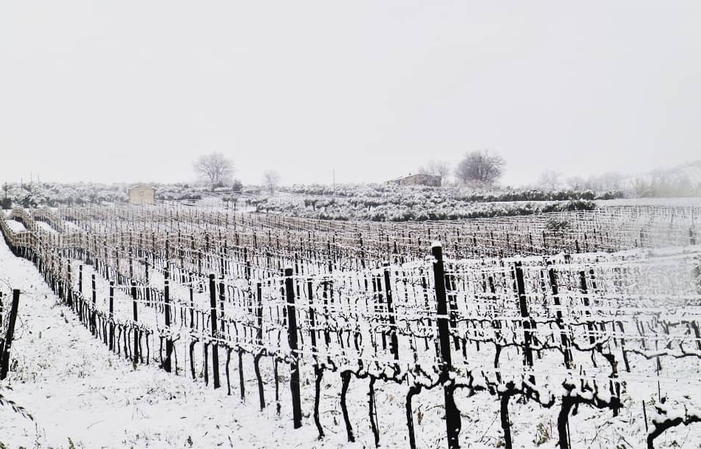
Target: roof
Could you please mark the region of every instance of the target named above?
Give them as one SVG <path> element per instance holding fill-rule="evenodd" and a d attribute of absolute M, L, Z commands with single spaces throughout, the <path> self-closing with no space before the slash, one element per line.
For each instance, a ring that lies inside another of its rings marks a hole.
<path fill-rule="evenodd" d="M 414 174 L 410 174 L 405 176 L 401 176 L 387 181 L 385 182 L 393 182 L 417 177 L 438 178 L 442 179 L 442 176 L 438 175 L 429 174 L 423 173 L 418 173 Z"/>
<path fill-rule="evenodd" d="M 144 184 L 139 184 L 129 187 L 129 190 L 140 189 L 150 189 L 155 190 L 155 187 Z"/>

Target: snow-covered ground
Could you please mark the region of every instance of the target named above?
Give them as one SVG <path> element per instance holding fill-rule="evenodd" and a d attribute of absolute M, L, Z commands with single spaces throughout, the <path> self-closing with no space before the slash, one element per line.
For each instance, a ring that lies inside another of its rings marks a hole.
<path fill-rule="evenodd" d="M 4 241 L 0 238 L 0 289 L 7 299 L 11 288 L 21 289 L 19 313 L 12 348 L 12 365 L 7 379 L 0 384 L 0 395 L 32 414 L 32 420 L 15 411 L 9 403 L 0 404 L 0 447 L 15 448 L 213 448 L 220 447 L 243 448 L 355 448 L 374 447 L 373 436 L 367 416 L 367 381 L 353 380 L 349 390 L 349 406 L 357 443 L 348 443 L 338 401 L 340 382 L 338 374 L 325 374 L 322 393 L 321 420 L 327 436 L 320 441 L 312 417 L 314 386 L 306 381 L 303 386 L 304 427 L 294 431 L 288 389 L 289 371 L 281 367 L 280 395 L 281 413 L 277 413 L 270 367 L 266 366 L 266 408 L 260 412 L 255 384 L 249 381 L 247 401 L 242 401 L 237 390 L 227 397 L 226 386 L 216 391 L 202 381 L 166 373 L 153 364 L 134 366 L 129 360 L 112 353 L 83 326 L 69 308 L 62 304 L 30 262 L 13 256 Z M 409 447 L 404 417 L 404 387 L 377 384 L 377 400 L 381 407 L 379 421 L 382 447 Z M 419 448 L 434 447 L 444 436 L 445 430 L 439 406 L 442 394 L 434 392 L 426 403 L 414 400 L 423 419 L 419 418 L 417 441 Z M 490 426 L 492 430 L 481 435 L 485 444 L 477 447 L 492 447 L 499 431 L 498 426 Z M 481 401 L 477 405 L 483 409 L 487 405 Z M 86 268 L 86 281 L 92 272 Z M 306 371 L 303 379 L 312 378 Z"/>
<path fill-rule="evenodd" d="M 338 401 L 340 386 L 338 373 L 328 373 L 324 376 L 321 420 L 327 433 L 323 440 L 318 440 L 312 417 L 313 391 L 309 366 L 302 367 L 303 428 L 293 430 L 287 385 L 289 370 L 281 368 L 281 413 L 277 416 L 269 366 L 266 379 L 267 408 L 261 412 L 258 406 L 255 383 L 247 383 L 247 401 L 241 402 L 238 390 L 227 396 L 225 387 L 215 391 L 201 380 L 166 373 L 153 364 L 133 366 L 129 360 L 109 352 L 52 293 L 31 263 L 13 256 L 0 238 L 0 290 L 7 294 L 10 288 L 20 288 L 22 294 L 12 354 L 14 361 L 8 379 L 0 384 L 0 394 L 24 408 L 35 420 L 30 420 L 6 405 L 0 407 L 0 442 L 10 448 L 26 447 L 81 448 L 261 447 L 306 448 L 375 447 L 367 415 L 367 380 L 353 379 L 349 392 L 349 406 L 357 442 L 348 444 Z M 658 388 L 673 401 L 690 397 L 692 405 L 700 395 L 698 379 L 699 359 L 663 358 L 664 374 L 659 384 L 646 378 L 645 373 L 654 372 L 654 361 L 638 361 L 642 371 L 623 376 L 629 387 L 623 396 L 624 408 L 615 418 L 609 411 L 583 406 L 569 418 L 573 448 L 644 447 L 646 421 L 643 417 L 643 401 L 647 402 L 648 423 L 654 419 L 655 413 L 649 399 L 657 395 Z M 502 444 L 498 402 L 493 395 L 483 392 L 470 396 L 466 390 L 457 390 L 456 400 L 462 416 L 461 446 L 473 448 L 492 448 Z M 557 445 L 557 406 L 547 410 L 533 401 L 524 402 L 516 397 L 510 405 L 514 447 L 530 449 L 554 449 Z M 409 448 L 404 410 L 407 387 L 378 382 L 376 386 L 381 446 Z M 441 391 L 431 390 L 413 398 L 418 448 L 446 447 Z M 674 428 L 656 440 L 656 447 L 701 448 L 701 425 Z M 86 280 L 92 272 L 86 267 Z M 104 281 L 97 287 L 104 291 Z"/>
<path fill-rule="evenodd" d="M 36 225 L 43 231 L 51 235 L 58 235 L 58 232 L 54 229 L 47 223 L 42 221 L 35 221 Z"/>
<path fill-rule="evenodd" d="M 62 223 L 64 224 L 67 230 L 67 232 L 78 232 L 82 231 L 81 228 L 74 223 L 73 222 L 64 220 Z"/>
<path fill-rule="evenodd" d="M 653 206 L 678 207 L 701 206 L 701 197 L 677 197 L 675 198 L 624 198 L 608 200 L 596 200 L 595 203 L 600 207 L 627 206 Z"/>
<path fill-rule="evenodd" d="M 236 397 L 228 397 L 223 390 L 215 391 L 203 383 L 166 373 L 154 366 L 133 366 L 129 361 L 111 353 L 83 327 L 69 309 L 62 306 L 30 262 L 14 257 L 0 238 L 0 282 L 6 295 L 9 287 L 21 289 L 19 313 L 12 350 L 13 365 L 7 380 L 0 383 L 0 394 L 24 408 L 35 420 L 29 420 L 8 406 L 0 406 L 0 447 L 17 448 L 21 447 L 60 448 L 78 447 L 91 448 L 152 447 L 157 448 L 259 447 L 314 447 L 317 435 L 312 425 L 292 432 L 292 419 L 275 417 L 273 406 L 261 413 L 255 403 L 244 404 Z M 326 447 L 345 447 L 343 437 L 330 435 Z"/>
<path fill-rule="evenodd" d="M 9 227 L 12 231 L 16 233 L 26 231 L 28 230 L 25 227 L 21 222 L 13 220 L 6 220 L 6 222 Z"/>

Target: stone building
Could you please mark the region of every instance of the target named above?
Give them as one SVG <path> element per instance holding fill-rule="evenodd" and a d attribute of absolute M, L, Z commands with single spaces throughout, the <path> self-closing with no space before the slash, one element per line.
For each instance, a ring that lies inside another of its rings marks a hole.
<path fill-rule="evenodd" d="M 414 174 L 387 181 L 387 184 L 404 185 L 417 185 L 439 187 L 441 186 L 442 177 L 437 175 L 423 174 Z"/>
<path fill-rule="evenodd" d="M 155 188 L 145 185 L 138 185 L 129 189 L 129 203 L 135 205 L 151 205 L 155 204 Z"/>

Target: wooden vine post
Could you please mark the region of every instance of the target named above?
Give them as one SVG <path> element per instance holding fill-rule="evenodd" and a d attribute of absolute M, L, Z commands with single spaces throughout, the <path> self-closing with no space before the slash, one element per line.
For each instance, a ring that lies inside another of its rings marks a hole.
<path fill-rule="evenodd" d="M 18 310 L 20 293 L 20 290 L 14 289 L 8 324 L 3 346 L 0 352 L 0 380 L 6 379 L 9 368 L 10 353 Z"/>
<path fill-rule="evenodd" d="M 72 308 L 73 302 L 73 289 L 72 270 L 70 260 L 68 260 L 67 267 L 67 286 L 66 294 L 65 298 L 69 307 Z"/>
<path fill-rule="evenodd" d="M 292 359 L 290 365 L 291 373 L 290 382 L 290 386 L 292 398 L 294 429 L 302 427 L 301 397 L 298 355 L 298 342 L 294 287 L 293 268 L 285 268 L 285 286 L 287 305 L 288 327 L 288 340 Z"/>
<path fill-rule="evenodd" d="M 260 371 L 259 362 L 264 350 L 263 341 L 263 317 L 262 294 L 262 286 L 261 282 L 256 282 L 256 315 L 257 319 L 256 342 L 259 348 L 258 352 L 254 358 L 254 366 L 258 382 L 260 410 L 263 410 L 265 406 L 265 399 L 263 383 Z"/>
<path fill-rule="evenodd" d="M 115 286 L 114 281 L 110 281 L 109 288 L 109 348 L 111 351 L 114 350 L 114 335 L 115 331 L 114 318 L 114 288 Z"/>
<path fill-rule="evenodd" d="M 210 298 L 211 329 L 212 349 L 212 362 L 214 389 L 220 388 L 219 367 L 218 348 L 218 344 L 215 342 L 218 335 L 217 326 L 217 302 L 216 287 L 215 274 L 211 273 L 209 276 Z"/>
<path fill-rule="evenodd" d="M 525 286 L 523 270 L 521 261 L 517 261 L 515 264 L 515 271 L 520 313 L 522 321 L 524 336 L 524 365 L 529 368 L 533 368 L 533 363 L 532 340 L 533 336 L 532 324 L 529 315 L 527 299 L 525 291 Z M 533 382 L 533 378 L 531 375 L 531 382 Z"/>
<path fill-rule="evenodd" d="M 445 276 L 442 253 L 442 247 L 439 242 L 435 242 L 432 247 L 432 252 L 434 259 L 434 274 L 437 305 L 437 317 L 440 346 L 440 354 L 442 361 L 442 375 L 444 384 L 444 394 L 446 417 L 446 424 L 448 444 L 448 449 L 455 449 L 459 448 L 459 441 L 458 439 L 461 428 L 461 422 L 460 413 L 456 406 L 453 394 L 454 388 L 448 384 L 452 364 L 450 343 L 449 322 L 447 307 L 445 280 Z"/>
<path fill-rule="evenodd" d="M 78 291 L 82 294 L 83 290 L 83 264 L 79 265 L 78 287 Z"/>
<path fill-rule="evenodd" d="M 193 273 L 189 271 L 188 276 L 188 281 L 189 301 L 190 323 L 189 327 L 192 329 L 194 328 L 195 319 L 194 310 L 194 288 Z"/>
<path fill-rule="evenodd" d="M 133 345 L 134 343 L 133 353 L 134 359 L 133 361 L 135 365 L 138 363 L 139 351 L 139 341 L 138 318 L 137 291 L 136 285 L 135 281 L 131 281 L 131 291 L 133 311 L 133 322 L 134 338 Z"/>
<path fill-rule="evenodd" d="M 171 356 L 173 349 L 173 344 L 172 339 L 170 333 L 171 319 L 170 298 L 170 288 L 169 281 L 167 278 L 164 282 L 164 319 L 166 331 L 166 357 L 163 363 L 165 372 L 171 372 Z"/>
<path fill-rule="evenodd" d="M 151 305 L 150 296 L 150 290 L 149 285 L 150 287 L 149 272 L 149 265 L 148 258 L 145 257 L 144 260 L 145 282 L 146 289 L 145 292 L 145 299 L 146 305 L 147 307 Z"/>
<path fill-rule="evenodd" d="M 399 361 L 399 348 L 396 324 L 396 313 L 395 315 L 392 292 L 390 285 L 390 271 L 389 264 L 385 264 L 384 271 L 384 284 L 387 303 L 387 310 L 390 327 L 390 351 L 393 355 L 395 360 Z"/>
<path fill-rule="evenodd" d="M 91 277 L 92 297 L 92 310 L 90 314 L 90 325 L 91 333 L 96 336 L 97 335 L 96 316 L 97 311 L 96 298 L 96 277 L 94 272 Z"/>
<path fill-rule="evenodd" d="M 556 323 L 560 331 L 560 337 L 564 358 L 566 368 L 570 370 L 573 366 L 572 354 L 568 337 L 568 334 L 564 324 L 563 315 L 563 307 L 559 293 L 557 274 L 550 261 L 547 262 L 548 277 L 551 289 L 554 304 L 556 308 Z"/>
<path fill-rule="evenodd" d="M 219 288 L 219 297 L 220 315 L 219 319 L 220 323 L 220 328 L 222 335 L 225 335 L 225 325 L 226 325 L 224 313 L 225 309 L 226 291 L 224 280 L 224 276 L 223 273 L 220 277 Z"/>
<path fill-rule="evenodd" d="M 585 313 L 588 333 L 589 335 L 589 341 L 592 346 L 596 341 L 595 331 L 593 325 L 590 318 L 591 314 L 590 306 L 590 302 L 588 294 L 588 289 L 586 275 L 584 271 L 579 272 L 580 287 Z"/>

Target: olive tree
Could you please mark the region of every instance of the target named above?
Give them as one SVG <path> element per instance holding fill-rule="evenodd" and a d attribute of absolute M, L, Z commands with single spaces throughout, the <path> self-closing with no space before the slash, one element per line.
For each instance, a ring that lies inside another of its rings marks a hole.
<path fill-rule="evenodd" d="M 455 171 L 455 175 L 458 181 L 468 184 L 473 184 L 489 186 L 493 185 L 503 174 L 505 163 L 504 159 L 497 154 L 492 153 L 488 150 L 476 151 L 468 152 L 458 164 Z"/>

